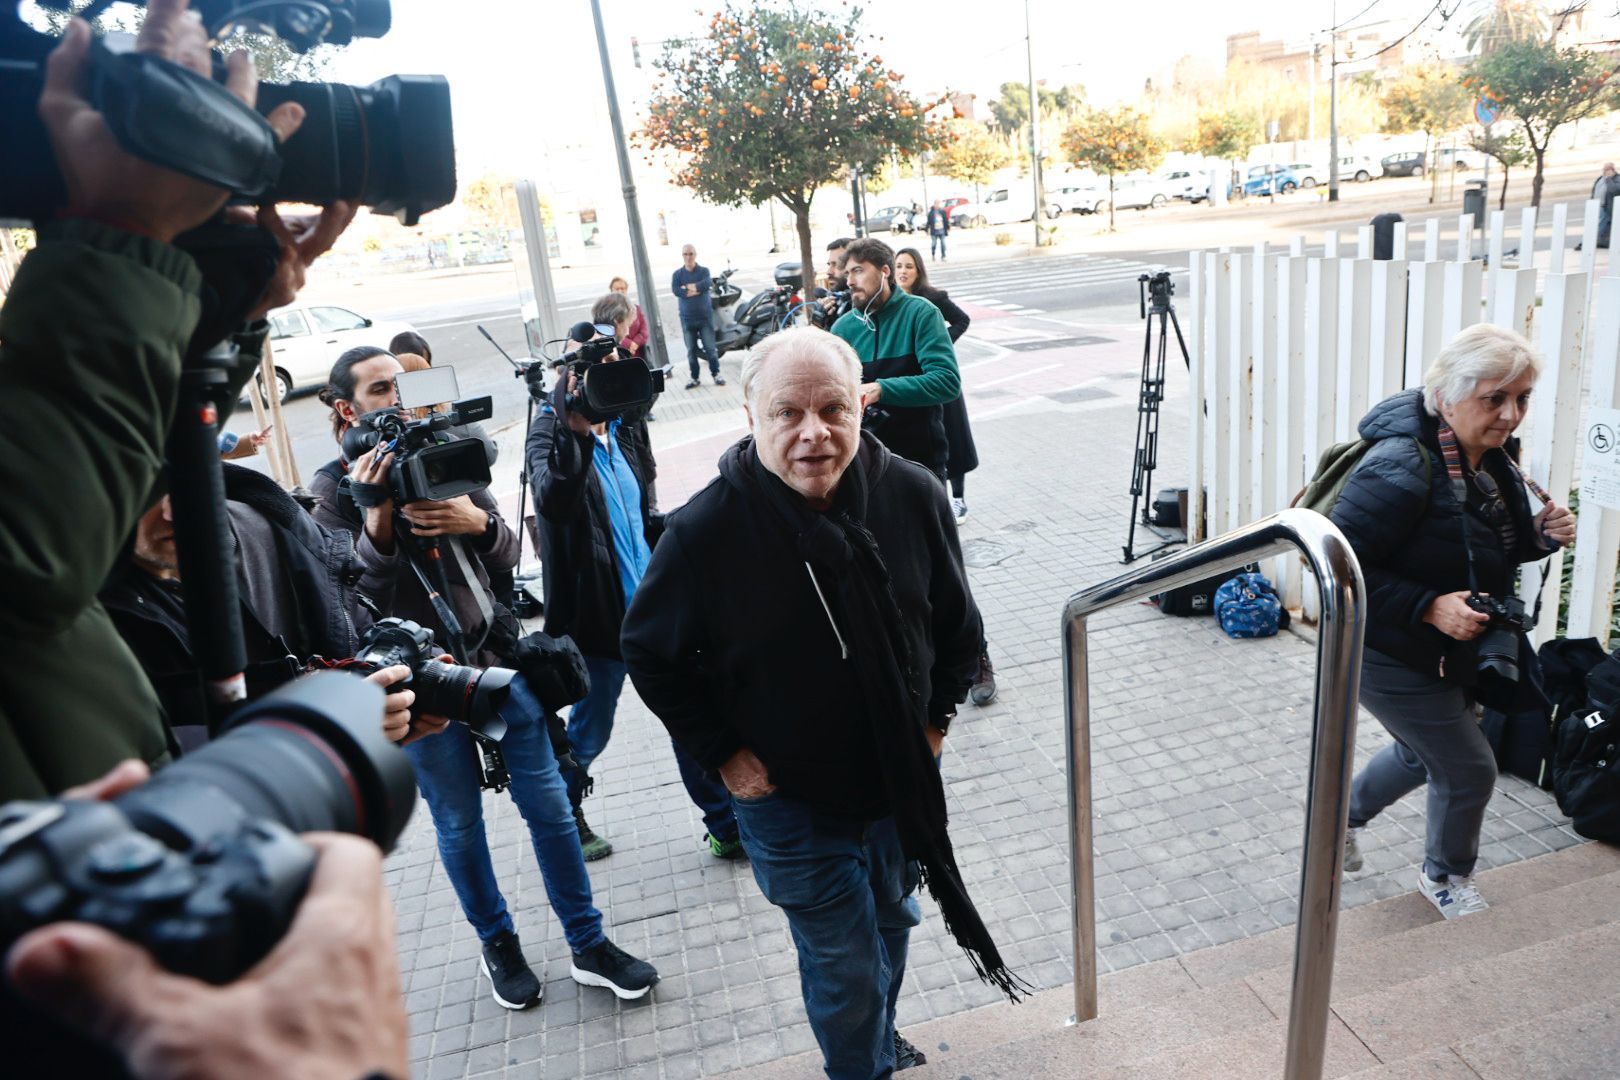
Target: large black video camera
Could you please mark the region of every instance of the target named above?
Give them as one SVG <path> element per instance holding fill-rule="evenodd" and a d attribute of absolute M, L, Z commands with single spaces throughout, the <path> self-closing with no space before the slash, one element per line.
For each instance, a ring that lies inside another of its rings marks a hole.
<path fill-rule="evenodd" d="M 613 325 L 582 322 L 570 328 L 569 338 L 580 345 L 577 350 L 564 356 L 557 364 L 578 375 L 576 389 L 566 393 L 566 408 L 583 416 L 592 423 L 601 423 L 613 419 L 629 409 L 650 405 L 664 389 L 665 378 L 663 370 L 650 370 L 643 362 L 608 362 L 607 358 L 619 348 Z"/>
<path fill-rule="evenodd" d="M 358 424 L 346 430 L 342 442 L 343 455 L 350 462 L 379 444 L 396 455 L 388 479 L 389 496 L 397 507 L 418 500 L 442 501 L 487 488 L 492 480 L 484 442 L 473 438 L 458 438 L 447 434 L 450 428 L 487 420 L 493 413 L 491 396 L 455 402 L 449 411 L 413 420 L 404 409 L 381 409 L 360 416 Z"/>
<path fill-rule="evenodd" d="M 296 835 L 314 831 L 340 831 L 367 837 L 387 852 L 402 833 L 416 801 L 416 784 L 408 760 L 381 734 L 381 688 L 343 674 L 317 672 L 279 689 L 234 714 L 228 733 L 111 802 L 76 800 L 17 801 L 0 807 L 0 953 L 32 928 L 67 919 L 94 922 L 144 946 L 167 969 L 220 985 L 237 978 L 268 954 L 292 922 L 315 866 L 315 852 Z"/>
<path fill-rule="evenodd" d="M 449 88 L 443 76 L 395 75 L 363 87 L 331 83 L 262 84 L 254 112 L 217 81 L 223 66 L 216 60 L 216 80 L 204 78 L 176 64 L 139 53 L 121 36 L 98 39 L 92 47 L 89 98 L 125 152 L 256 201 L 323 204 L 342 199 L 360 203 L 412 226 L 424 213 L 452 202 L 456 188 Z M 44 220 L 66 203 L 66 189 L 36 107 L 43 85 L 44 64 L 57 39 L 25 24 L 17 0 L 10 19 L 0 17 L 0 146 L 6 147 L 7 165 L 0 172 L 0 219 Z M 191 6 L 214 38 L 236 26 L 276 36 L 300 53 L 320 44 L 343 45 L 358 37 L 380 37 L 391 27 L 389 0 L 193 0 Z M 307 113 L 298 131 L 281 146 L 263 116 L 285 101 L 297 101 Z M 67 11 L 70 0 L 36 0 L 43 7 Z"/>
<path fill-rule="evenodd" d="M 498 667 L 480 668 L 439 661 L 442 651 L 435 643 L 433 631 L 407 619 L 385 618 L 372 625 L 362 636 L 360 648 L 353 660 L 343 666 L 345 670 L 366 674 L 395 665 L 407 666 L 412 674 L 396 685 L 409 687 L 416 693 L 412 712 L 446 717 L 467 726 L 485 738 L 498 741 L 506 734 L 507 724 L 498 714 L 510 694 L 509 686 L 517 671 Z"/>

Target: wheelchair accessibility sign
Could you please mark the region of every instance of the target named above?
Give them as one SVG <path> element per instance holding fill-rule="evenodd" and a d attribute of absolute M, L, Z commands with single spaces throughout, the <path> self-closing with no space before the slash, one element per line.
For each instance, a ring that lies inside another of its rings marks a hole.
<path fill-rule="evenodd" d="M 1620 409 L 1608 408 L 1591 408 L 1585 430 L 1585 447 L 1581 473 L 1580 494 L 1582 507 L 1599 506 L 1609 509 L 1620 509 Z"/>

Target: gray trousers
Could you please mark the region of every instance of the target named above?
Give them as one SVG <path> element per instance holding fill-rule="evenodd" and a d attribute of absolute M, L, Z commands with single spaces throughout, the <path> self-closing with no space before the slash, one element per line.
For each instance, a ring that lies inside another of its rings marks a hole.
<path fill-rule="evenodd" d="M 1425 871 L 1432 880 L 1471 875 L 1477 859 L 1480 831 L 1498 772 L 1493 753 L 1462 691 L 1435 677 L 1420 672 L 1384 654 L 1367 649 L 1363 664 L 1360 701 L 1397 741 L 1379 751 L 1353 781 L 1348 821 L 1352 827 L 1362 826 L 1404 795 L 1427 783 L 1427 830 Z"/>

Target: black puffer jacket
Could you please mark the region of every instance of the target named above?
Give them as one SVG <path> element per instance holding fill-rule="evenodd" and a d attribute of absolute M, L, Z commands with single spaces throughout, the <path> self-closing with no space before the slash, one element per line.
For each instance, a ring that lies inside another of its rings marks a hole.
<path fill-rule="evenodd" d="M 1498 597 L 1510 593 L 1517 565 L 1545 557 L 1548 551 L 1538 546 L 1527 492 L 1508 455 L 1517 456 L 1517 441 L 1510 440 L 1505 450 L 1487 451 L 1482 463 L 1504 493 L 1519 539 L 1516 551 L 1505 553 L 1498 533 L 1475 508 L 1461 509 L 1451 489 L 1438 439 L 1439 420 L 1425 412 L 1421 390 L 1411 389 L 1396 394 L 1373 407 L 1359 425 L 1360 437 L 1376 441 L 1349 478 L 1330 515 L 1358 555 L 1368 591 L 1367 647 L 1391 656 L 1422 672 L 1438 673 L 1441 657 L 1457 643 L 1423 621 L 1424 614 L 1437 596 L 1470 588 L 1460 517 L 1464 518 L 1474 553 L 1479 590 Z M 1427 463 L 1414 440 L 1421 440 L 1429 452 Z"/>

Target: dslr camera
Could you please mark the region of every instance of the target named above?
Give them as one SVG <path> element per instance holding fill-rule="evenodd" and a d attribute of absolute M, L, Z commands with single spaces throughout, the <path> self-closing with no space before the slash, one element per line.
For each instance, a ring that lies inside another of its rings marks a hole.
<path fill-rule="evenodd" d="M 558 361 L 558 366 L 578 375 L 577 388 L 571 392 L 564 389 L 566 408 L 583 416 L 592 423 L 601 423 L 612 419 L 631 409 L 650 405 L 664 389 L 665 377 L 663 370 L 651 370 L 642 362 L 608 362 L 606 358 L 619 348 L 613 325 L 582 322 L 570 328 L 569 338 L 579 344 L 579 348 Z M 566 380 L 559 381 L 566 388 Z"/>
<path fill-rule="evenodd" d="M 1534 620 L 1527 615 L 1523 601 L 1518 596 L 1495 597 L 1474 593 L 1466 601 L 1470 608 L 1489 616 L 1490 620 L 1485 631 L 1476 640 L 1477 651 L 1476 680 L 1483 697 L 1501 691 L 1510 697 L 1520 678 L 1520 637 L 1534 626 Z"/>
<path fill-rule="evenodd" d="M 436 644 L 433 631 L 409 620 L 385 617 L 362 634 L 360 649 L 352 660 L 340 664 L 345 670 L 364 675 L 395 665 L 405 665 L 412 673 L 398 685 L 411 687 L 415 694 L 412 716 L 421 713 L 445 717 L 471 728 L 476 734 L 497 742 L 505 736 L 507 724 L 498 714 L 510 694 L 509 685 L 518 672 L 503 667 L 480 668 L 444 662 L 437 658 L 444 653 Z"/>
<path fill-rule="evenodd" d="M 214 79 L 205 78 L 180 65 L 135 52 L 127 35 L 108 35 L 92 43 L 89 98 L 125 152 L 255 201 L 322 204 L 348 199 L 414 226 L 424 213 L 452 202 L 456 187 L 449 87 L 442 75 L 394 75 L 365 86 L 326 83 L 260 84 L 255 112 L 223 87 L 223 63 L 216 57 Z M 12 0 L 10 18 L 0 16 L 0 142 L 7 150 L 6 168 L 0 171 L 0 219 L 45 220 L 67 202 L 67 192 L 36 105 L 43 87 L 44 63 L 57 40 L 22 21 L 21 0 Z M 275 36 L 300 54 L 320 44 L 344 45 L 359 37 L 382 37 L 392 24 L 389 0 L 191 0 L 212 38 L 220 38 L 235 28 Z M 264 115 L 287 100 L 302 104 L 307 115 L 298 131 L 280 146 Z M 41 7 L 69 12 L 70 0 L 36 0 Z M 110 3 L 97 1 L 82 13 L 92 18 Z"/>
<path fill-rule="evenodd" d="M 487 420 L 493 413 L 491 396 L 455 401 L 448 410 L 413 419 L 410 411 L 442 404 L 458 395 L 458 385 L 452 368 L 444 367 L 398 374 L 395 383 L 401 406 L 366 413 L 343 434 L 342 451 L 349 462 L 377 446 L 396 455 L 388 478 L 389 496 L 397 506 L 420 500 L 441 501 L 487 488 L 492 481 L 486 451 L 481 440 L 450 435 L 450 428 Z"/>

